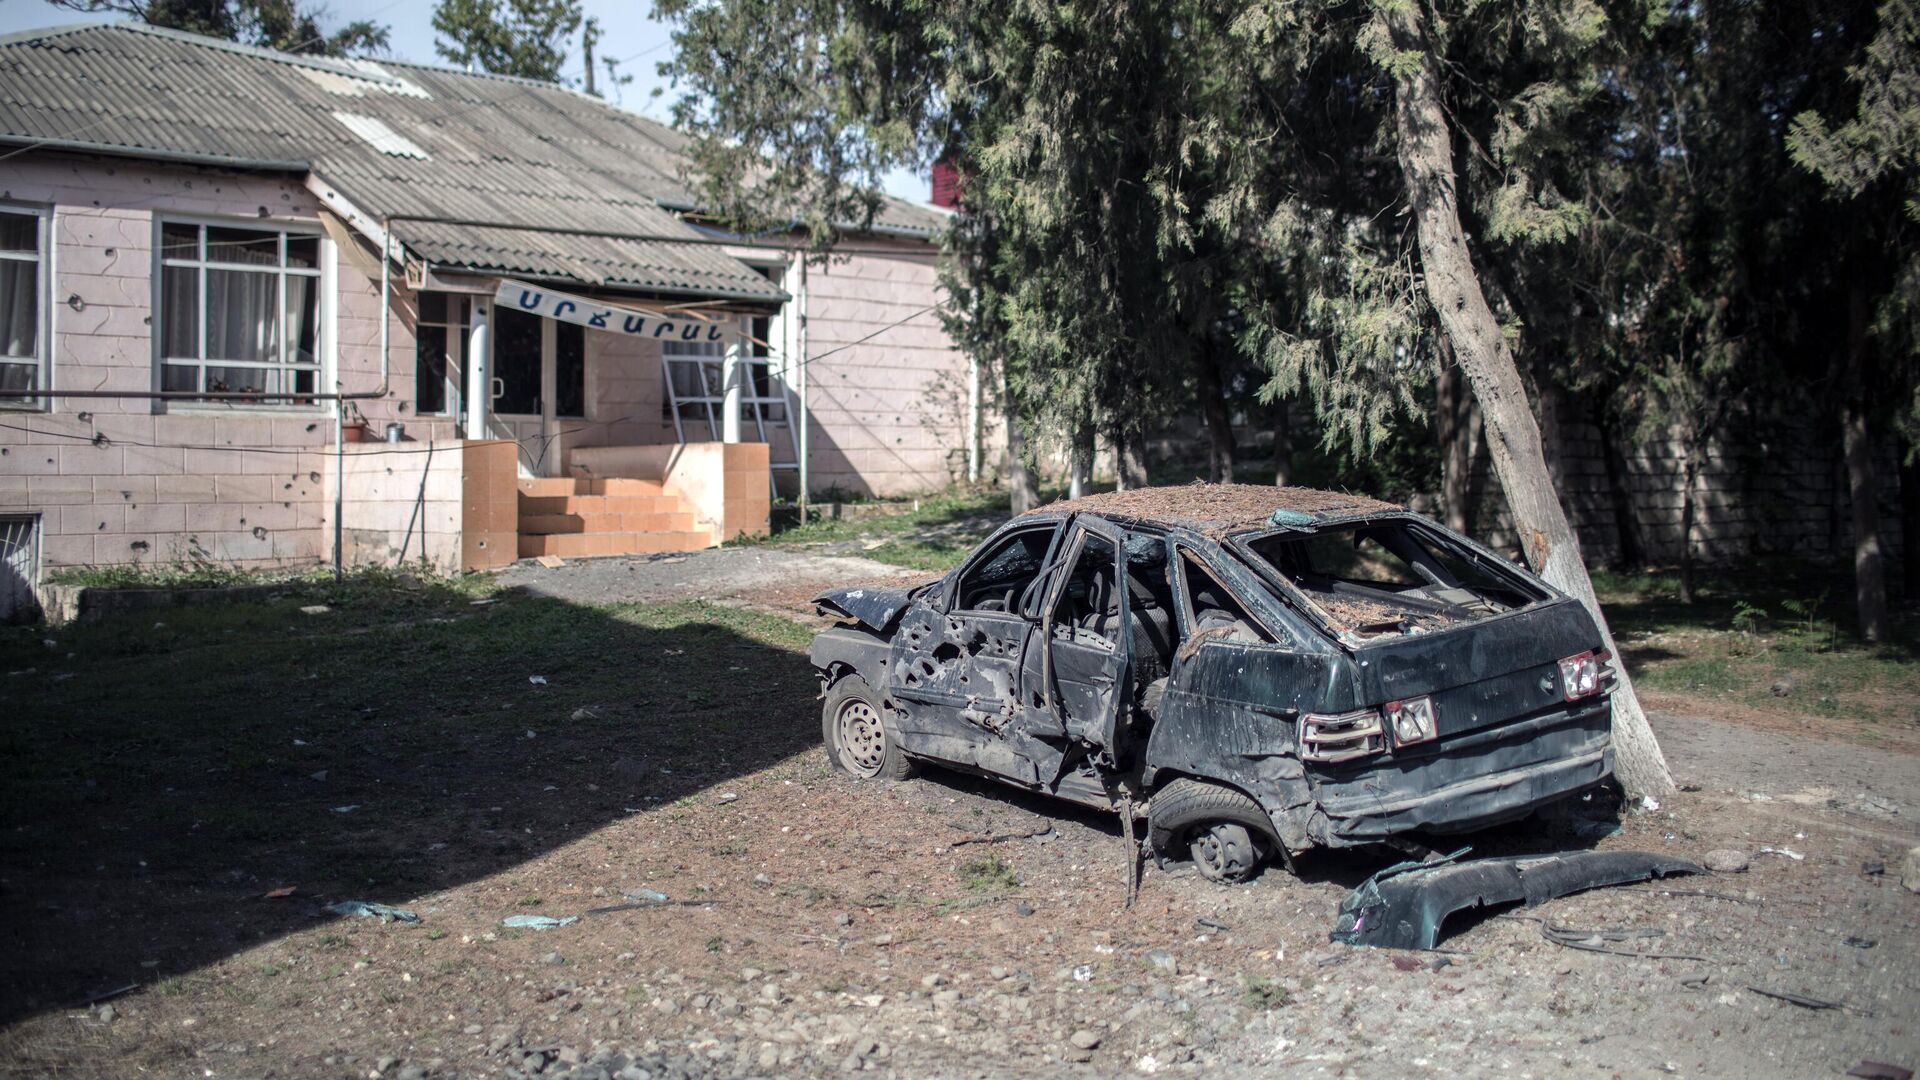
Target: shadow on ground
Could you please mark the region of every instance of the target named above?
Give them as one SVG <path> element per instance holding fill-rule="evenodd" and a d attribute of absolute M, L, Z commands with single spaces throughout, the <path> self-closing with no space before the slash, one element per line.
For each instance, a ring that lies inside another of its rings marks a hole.
<path fill-rule="evenodd" d="M 0 739 L 11 774 L 0 797 L 0 939 L 7 955 L 0 1023 L 179 974 L 328 917 L 323 905 L 349 899 L 403 904 L 526 862 L 627 815 L 649 812 L 818 744 L 815 684 L 803 652 L 808 632 L 787 620 L 717 606 L 589 607 L 512 594 L 479 601 L 456 586 L 404 582 L 377 588 L 303 586 L 277 603 L 176 611 L 68 630 L 8 629 L 0 640 Z"/>
<path fill-rule="evenodd" d="M 1470 833 L 1443 835 L 1413 834 L 1409 839 L 1444 855 L 1468 847 L 1465 859 L 1555 854 L 1596 849 L 1603 829 L 1619 824 L 1617 790 L 1610 785 L 1545 813 Z M 956 791 L 991 798 L 1035 816 L 1081 825 L 1122 841 L 1119 816 L 1003 784 L 969 773 L 924 766 L 916 778 Z M 1329 884 L 1350 890 L 1381 869 L 1416 857 L 1384 845 L 1334 850 L 1318 849 L 1299 855 L 1294 875 L 1271 863 L 1247 888 L 1299 881 L 1310 885 Z M 1176 874 L 1197 874 L 1179 853 L 1170 853 L 1166 870 Z M 1139 822 L 1137 836 L 1146 837 L 1145 819 Z M 1124 862 L 1116 862 L 1116 874 L 1124 873 Z"/>

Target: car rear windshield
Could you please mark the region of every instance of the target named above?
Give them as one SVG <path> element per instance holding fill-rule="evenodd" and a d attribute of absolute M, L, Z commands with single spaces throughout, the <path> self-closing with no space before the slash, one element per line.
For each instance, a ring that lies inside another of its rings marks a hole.
<path fill-rule="evenodd" d="M 1509 567 L 1434 529 L 1404 519 L 1327 527 L 1311 532 L 1284 530 L 1255 537 L 1244 543 L 1245 549 L 1297 592 L 1298 598 L 1338 636 L 1351 642 L 1440 631 L 1487 618 L 1546 599 L 1548 594 Z"/>

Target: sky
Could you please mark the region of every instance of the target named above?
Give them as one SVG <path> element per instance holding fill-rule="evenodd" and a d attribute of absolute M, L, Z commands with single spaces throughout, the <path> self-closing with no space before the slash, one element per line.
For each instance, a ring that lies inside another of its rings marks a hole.
<path fill-rule="evenodd" d="M 623 87 L 604 89 L 608 100 L 662 122 L 670 122 L 670 105 L 678 94 L 657 75 L 656 64 L 668 58 L 671 42 L 667 25 L 638 13 L 647 6 L 630 0 L 582 0 L 585 14 L 598 17 L 604 34 L 597 48 L 597 56 L 619 60 L 622 73 L 633 75 L 633 82 Z M 433 0 L 323 0 L 323 27 L 330 29 L 363 18 L 390 26 L 392 56 L 412 62 L 445 64 L 435 51 L 431 20 Z M 86 15 L 39 0 L 0 0 L 0 34 L 85 21 L 110 21 L 108 17 Z M 929 198 L 929 180 L 903 169 L 887 177 L 885 185 L 890 195 L 923 202 Z M 582 72 L 577 40 L 566 75 L 577 85 Z"/>

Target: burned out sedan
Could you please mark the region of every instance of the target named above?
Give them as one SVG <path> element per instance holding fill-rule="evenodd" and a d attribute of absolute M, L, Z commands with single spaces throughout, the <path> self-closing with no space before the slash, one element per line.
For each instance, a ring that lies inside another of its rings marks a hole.
<path fill-rule="evenodd" d="M 1575 601 L 1469 539 L 1402 508 L 1367 498 L 1308 489 L 1203 484 L 1099 495 L 1049 506 L 1010 520 L 943 579 L 912 589 L 840 589 L 815 602 L 842 623 L 816 637 L 810 654 L 823 686 L 823 731 L 830 759 L 856 776 L 904 779 L 922 761 L 983 774 L 1017 786 L 1127 815 L 1144 802 L 1151 841 L 1162 855 L 1191 856 L 1209 879 L 1235 882 L 1313 848 L 1406 843 L 1409 834 L 1460 832 L 1508 821 L 1598 785 L 1612 773 L 1610 667 L 1595 620 Z"/>

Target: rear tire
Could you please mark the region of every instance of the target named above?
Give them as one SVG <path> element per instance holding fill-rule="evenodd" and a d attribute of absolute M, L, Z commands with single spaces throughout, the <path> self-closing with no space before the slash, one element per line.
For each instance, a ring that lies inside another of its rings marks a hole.
<path fill-rule="evenodd" d="M 857 777 L 903 781 L 913 775 L 914 765 L 901 750 L 885 720 L 882 699 L 860 675 L 848 675 L 837 682 L 828 691 L 823 703 L 823 740 L 829 761 L 836 767 Z"/>
<path fill-rule="evenodd" d="M 1265 813 L 1253 799 L 1231 788 L 1182 777 L 1175 780 L 1154 795 L 1149 810 L 1149 837 L 1155 849 L 1169 856 L 1190 856 L 1204 878 L 1223 884 L 1238 884 L 1252 879 L 1275 850 Z"/>

